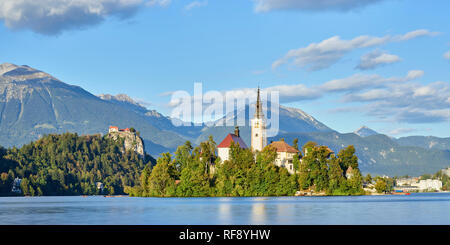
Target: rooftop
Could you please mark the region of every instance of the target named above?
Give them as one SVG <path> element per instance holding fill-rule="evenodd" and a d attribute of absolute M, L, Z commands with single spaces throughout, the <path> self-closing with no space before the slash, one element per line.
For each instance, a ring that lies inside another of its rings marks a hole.
<path fill-rule="evenodd" d="M 298 153 L 299 151 L 285 142 L 283 141 L 275 141 L 271 143 L 270 146 L 273 146 L 277 151 L 278 152 Z"/>
<path fill-rule="evenodd" d="M 218 148 L 228 148 L 231 146 L 231 142 L 233 142 L 238 143 L 240 147 L 244 149 L 248 148 L 244 141 L 243 142 L 242 138 L 234 134 L 229 133 L 225 138 L 217 147 Z"/>

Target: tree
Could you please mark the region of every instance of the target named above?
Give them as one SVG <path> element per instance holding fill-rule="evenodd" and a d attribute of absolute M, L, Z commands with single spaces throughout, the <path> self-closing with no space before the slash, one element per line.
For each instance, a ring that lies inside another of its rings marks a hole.
<path fill-rule="evenodd" d="M 386 192 L 387 190 L 387 185 L 386 181 L 382 178 L 378 178 L 375 184 L 375 188 L 378 193 Z"/>
<path fill-rule="evenodd" d="M 150 176 L 148 185 L 148 189 L 145 191 L 151 196 L 173 196 L 175 191 L 175 178 L 170 175 L 170 171 L 171 157 L 170 153 L 163 153 L 161 157 L 157 159 L 157 163 L 153 169 Z"/>
<path fill-rule="evenodd" d="M 302 148 L 302 152 L 304 156 L 306 156 L 308 151 L 309 152 L 312 151 L 317 145 L 317 143 L 312 141 L 308 141 Z"/>
<path fill-rule="evenodd" d="M 372 177 L 369 172 L 364 179 L 365 182 L 369 184 L 373 183 L 372 182 Z"/>
<path fill-rule="evenodd" d="M 178 184 L 177 189 L 177 196 L 185 196 L 189 197 L 196 196 L 208 196 L 210 193 L 209 179 L 209 175 L 207 170 L 209 167 L 208 163 L 212 157 L 212 154 L 210 153 L 206 143 L 195 149 L 191 158 L 192 159 L 183 169 L 181 173 L 179 186 Z"/>
<path fill-rule="evenodd" d="M 332 194 L 336 192 L 342 187 L 344 180 L 343 174 L 343 170 L 341 168 L 339 163 L 339 159 L 334 156 L 333 155 L 329 161 L 329 167 L 328 174 L 329 178 L 328 193 Z"/>
<path fill-rule="evenodd" d="M 303 156 L 301 163 L 300 161 L 299 170 L 299 172 L 298 181 L 300 189 L 305 190 L 307 189 L 312 185 L 310 175 L 311 168 L 310 167 L 313 163 L 314 165 L 314 159 L 312 155 L 310 154 Z"/>
<path fill-rule="evenodd" d="M 295 138 L 293 141 L 293 147 L 298 150 L 298 138 Z"/>
<path fill-rule="evenodd" d="M 356 155 L 354 155 L 355 153 L 355 149 L 353 145 L 350 145 L 345 148 L 342 149 L 338 154 L 338 156 L 340 160 L 341 169 L 345 172 L 347 171 L 348 167 L 350 167 L 350 165 L 353 169 L 357 169 L 358 167 L 358 159 Z"/>
<path fill-rule="evenodd" d="M 363 180 L 362 176 L 358 168 L 354 168 L 352 172 L 352 176 L 347 180 L 347 182 L 349 189 L 349 194 L 363 194 L 362 184 Z"/>

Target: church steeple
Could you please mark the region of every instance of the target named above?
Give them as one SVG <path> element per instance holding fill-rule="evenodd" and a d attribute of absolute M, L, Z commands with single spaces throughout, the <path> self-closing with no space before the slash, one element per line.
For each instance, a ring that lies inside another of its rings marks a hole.
<path fill-rule="evenodd" d="M 254 117 L 251 121 L 251 147 L 253 151 L 262 151 L 265 146 L 267 145 L 266 130 L 266 124 L 264 116 L 262 110 L 262 106 L 259 86 L 258 85 L 257 96 L 256 107 Z"/>
<path fill-rule="evenodd" d="M 259 85 L 257 91 L 257 95 L 256 108 L 254 118 L 258 118 L 258 119 L 263 117 L 262 109 L 262 105 L 260 99 L 260 90 Z"/>

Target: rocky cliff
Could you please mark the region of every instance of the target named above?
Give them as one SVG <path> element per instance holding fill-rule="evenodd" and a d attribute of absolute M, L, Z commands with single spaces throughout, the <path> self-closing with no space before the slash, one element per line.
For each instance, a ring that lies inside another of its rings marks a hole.
<path fill-rule="evenodd" d="M 124 150 L 131 150 L 135 152 L 141 157 L 143 158 L 145 155 L 143 139 L 134 132 L 120 131 L 118 132 L 110 132 L 109 131 L 108 136 L 116 140 L 119 138 L 123 138 L 124 140 Z"/>

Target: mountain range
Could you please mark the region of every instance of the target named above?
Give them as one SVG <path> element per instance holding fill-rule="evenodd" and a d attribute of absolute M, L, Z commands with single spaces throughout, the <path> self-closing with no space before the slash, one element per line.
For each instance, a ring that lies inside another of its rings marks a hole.
<path fill-rule="evenodd" d="M 154 110 L 148 109 L 124 94 L 115 95 L 103 94 L 96 96 L 80 87 L 67 84 L 48 74 L 25 65 L 21 66 L 7 63 L 0 65 L 0 145 L 6 147 L 19 146 L 51 133 L 75 132 L 79 134 L 89 134 L 106 133 L 111 124 L 122 128 L 133 127 L 138 130 L 144 141 L 146 151 L 155 156 L 163 152 L 172 152 L 187 140 L 197 144 L 212 135 L 218 144 L 229 133 L 234 131 L 234 127 L 220 126 L 224 122 L 234 121 L 238 117 L 244 117 L 246 122 L 252 117 L 253 106 L 247 106 L 217 121 L 211 127 L 190 125 L 178 127 L 174 126 L 171 119 Z M 360 168 L 363 173 L 395 175 L 416 175 L 434 172 L 450 165 L 450 138 L 444 138 L 420 136 L 403 137 L 398 139 L 386 136 L 364 126 L 352 133 L 344 134 L 335 131 L 300 109 L 280 106 L 278 112 L 268 111 L 272 118 L 278 113 L 279 119 L 279 135 L 268 139 L 275 140 L 282 138 L 289 142 L 298 137 L 300 146 L 310 140 L 328 146 L 336 152 L 348 145 L 354 145 L 360 161 Z M 249 146 L 250 129 L 248 125 L 240 127 L 242 137 Z"/>

